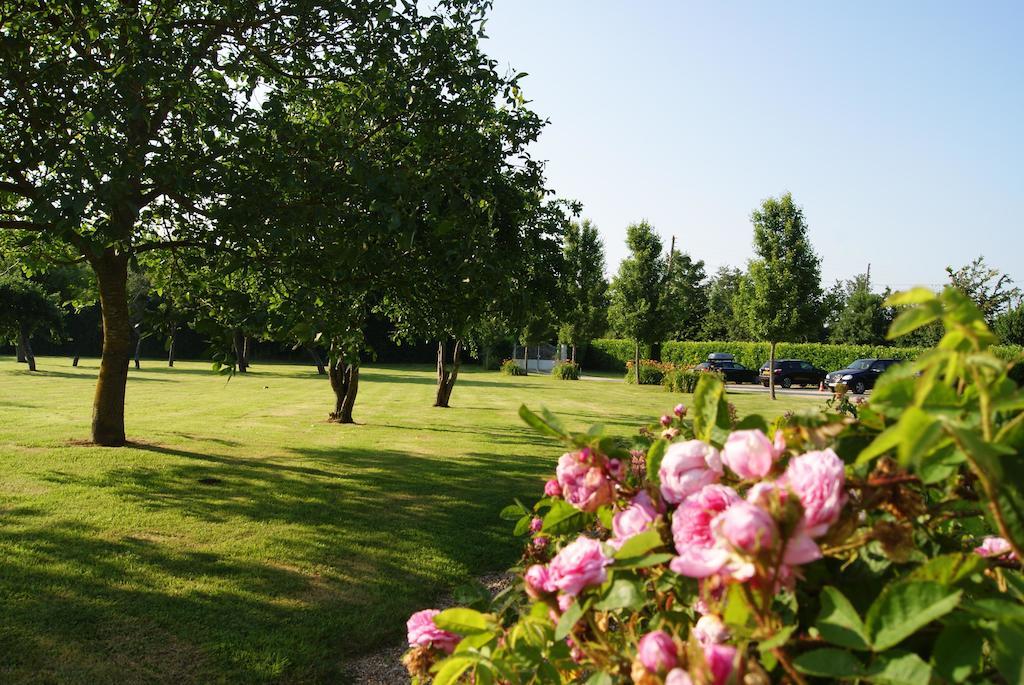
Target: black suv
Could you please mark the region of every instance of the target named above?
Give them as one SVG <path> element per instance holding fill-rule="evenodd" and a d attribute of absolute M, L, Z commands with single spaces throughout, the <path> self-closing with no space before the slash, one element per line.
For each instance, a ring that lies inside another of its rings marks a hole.
<path fill-rule="evenodd" d="M 856 360 L 843 369 L 829 373 L 826 377 L 826 385 L 830 390 L 834 390 L 835 386 L 840 383 L 845 383 L 851 392 L 855 394 L 862 394 L 873 387 L 881 374 L 891 366 L 899 362 L 898 360 L 890 359 L 883 359 L 870 358 Z"/>
<path fill-rule="evenodd" d="M 794 385 L 809 386 L 817 386 L 824 380 L 826 373 L 823 369 L 818 368 L 803 360 L 789 359 L 775 360 L 775 384 L 787 389 Z M 761 384 L 765 387 L 769 387 L 770 382 L 768 370 L 770 364 L 766 361 L 761 367 L 759 377 Z"/>
<path fill-rule="evenodd" d="M 735 361 L 734 356 L 727 353 L 713 353 L 708 356 L 707 361 L 695 366 L 694 369 L 705 371 L 718 371 L 723 374 L 727 382 L 744 383 L 755 383 L 759 382 L 757 371 L 750 369 Z"/>

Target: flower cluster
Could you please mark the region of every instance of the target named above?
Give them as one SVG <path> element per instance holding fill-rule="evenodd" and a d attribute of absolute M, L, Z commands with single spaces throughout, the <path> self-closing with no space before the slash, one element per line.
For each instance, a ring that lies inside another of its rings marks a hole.
<path fill-rule="evenodd" d="M 938 297 L 920 291 L 894 307 L 930 302 L 913 320 L 954 322 L 940 351 L 879 380 L 870 403 L 783 415 L 771 423 L 758 416 L 736 417 L 721 378 L 703 373 L 694 382 L 692 407 L 677 406 L 631 436 L 609 435 L 595 427 L 583 434 L 566 431 L 548 411 L 541 417 L 522 407 L 519 414 L 533 427 L 568 444 L 541 498 L 529 508 L 518 500 L 500 513 L 528 540 L 521 562 L 522 586 L 493 598 L 410 622 L 410 649 L 405 660 L 415 682 L 626 683 L 637 685 L 707 685 L 828 682 L 1018 682 L 1024 609 L 1024 531 L 1020 511 L 1024 414 L 1011 366 L 985 351 L 991 340 L 980 314 L 956 290 Z"/>

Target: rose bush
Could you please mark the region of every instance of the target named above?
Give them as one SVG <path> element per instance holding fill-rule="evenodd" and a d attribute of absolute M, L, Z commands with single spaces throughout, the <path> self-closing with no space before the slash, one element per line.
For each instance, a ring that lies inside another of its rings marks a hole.
<path fill-rule="evenodd" d="M 890 334 L 895 336 L 939 320 L 947 330 L 939 346 L 880 378 L 870 401 L 850 411 L 785 416 L 771 425 L 756 415 L 737 422 L 727 405 L 723 383 L 711 374 L 701 379 L 689 408 L 680 406 L 630 437 L 568 432 L 549 412 L 519 411 L 528 424 L 568 446 L 536 504 L 513 503 L 502 513 L 528 541 L 518 571 L 522 582 L 493 598 L 478 592 L 467 607 L 415 614 L 410 621 L 406 664 L 415 683 L 631 683 L 653 685 L 844 682 L 900 684 L 1024 682 L 1024 579 L 1019 562 L 1024 540 L 1024 393 L 1008 376 L 1009 366 L 988 351 L 993 339 L 977 309 L 955 290 L 940 295 L 918 290 L 895 297 L 890 304 L 904 307 Z"/>

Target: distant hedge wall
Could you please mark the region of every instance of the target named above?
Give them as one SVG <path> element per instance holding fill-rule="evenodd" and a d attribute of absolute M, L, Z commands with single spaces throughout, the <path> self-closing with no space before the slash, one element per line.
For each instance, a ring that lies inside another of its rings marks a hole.
<path fill-rule="evenodd" d="M 586 370 L 601 370 L 619 372 L 624 372 L 626 368 L 626 362 L 633 360 L 634 346 L 633 341 L 621 339 L 595 339 L 590 342 L 583 356 L 582 368 Z M 641 346 L 641 359 L 650 357 L 650 346 Z"/>
<path fill-rule="evenodd" d="M 925 349 L 917 347 L 895 347 L 860 345 L 838 345 L 819 343 L 779 343 L 777 347 L 777 357 L 802 359 L 828 371 L 840 369 L 859 358 L 883 358 L 914 359 Z M 660 361 L 689 365 L 700 363 L 712 352 L 732 353 L 737 361 L 750 368 L 757 369 L 769 359 L 769 343 L 751 342 L 672 342 L 662 343 Z M 632 341 L 619 339 L 600 339 L 592 341 L 584 360 L 584 368 L 624 372 L 626 364 L 633 356 Z M 992 348 L 992 352 L 1009 362 L 1024 357 L 1024 347 L 1009 345 L 1000 345 Z M 650 349 L 642 349 L 641 358 L 649 358 Z"/>

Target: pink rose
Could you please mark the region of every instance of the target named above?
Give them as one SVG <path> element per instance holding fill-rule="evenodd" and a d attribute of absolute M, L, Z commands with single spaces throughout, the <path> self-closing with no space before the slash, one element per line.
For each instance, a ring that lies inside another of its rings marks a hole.
<path fill-rule="evenodd" d="M 994 536 L 988 536 L 983 539 L 982 544 L 974 549 L 975 553 L 983 557 L 999 557 L 1008 554 L 1010 559 L 1016 559 L 1016 555 L 1012 553 L 1012 549 L 1009 542 L 1002 537 Z"/>
<path fill-rule="evenodd" d="M 673 411 L 676 416 L 681 418 L 686 415 L 687 409 L 684 405 L 680 403 L 675 406 Z"/>
<path fill-rule="evenodd" d="M 552 560 L 549 565 L 549 576 L 551 585 L 569 596 L 575 596 L 586 586 L 603 584 L 608 576 L 605 567 L 613 561 L 605 556 L 598 541 L 581 535 L 573 542 L 565 546 Z"/>
<path fill-rule="evenodd" d="M 689 674 L 681 668 L 673 668 L 667 675 L 665 679 L 665 685 L 693 685 L 693 682 Z"/>
<path fill-rule="evenodd" d="M 436 627 L 433 618 L 441 612 L 435 609 L 426 609 L 413 614 L 407 621 L 407 639 L 410 647 L 433 647 L 450 654 L 462 637 Z"/>
<path fill-rule="evenodd" d="M 776 430 L 773 442 L 773 447 L 774 457 L 776 460 L 783 455 L 787 447 L 783 431 L 781 430 Z"/>
<path fill-rule="evenodd" d="M 762 478 L 770 472 L 775 458 L 775 450 L 773 444 L 762 431 L 756 429 L 735 431 L 730 434 L 723 448 L 721 455 L 722 462 L 743 479 L 753 479 Z"/>
<path fill-rule="evenodd" d="M 543 536 L 538 536 L 533 539 L 533 545 L 539 549 L 546 547 L 549 541 L 547 537 Z"/>
<path fill-rule="evenodd" d="M 731 506 L 713 520 L 711 526 L 714 536 L 726 541 L 736 549 L 749 554 L 754 554 L 772 546 L 777 536 L 777 529 L 775 523 L 768 512 L 745 501 L 739 501 Z"/>
<path fill-rule="evenodd" d="M 707 485 L 717 482 L 722 474 L 722 466 L 718 451 L 713 447 L 699 440 L 691 440 L 679 443 L 674 443 L 669 446 L 659 468 L 659 476 L 661 483 L 661 493 L 668 502 L 678 504 Z"/>
<path fill-rule="evenodd" d="M 613 458 L 608 460 L 607 467 L 608 474 L 615 480 L 622 480 L 625 474 L 625 469 L 621 461 Z"/>
<path fill-rule="evenodd" d="M 702 645 L 707 644 L 719 644 L 725 641 L 729 635 L 728 630 L 719 617 L 712 614 L 705 614 L 699 619 L 693 629 L 693 634 Z"/>
<path fill-rule="evenodd" d="M 531 532 L 538 532 L 542 529 L 543 525 L 543 520 L 539 517 L 533 517 L 530 522 L 529 528 Z"/>
<path fill-rule="evenodd" d="M 704 658 L 711 676 L 713 685 L 725 685 L 731 676 L 736 655 L 736 648 L 728 645 L 712 644 L 703 645 Z"/>
<path fill-rule="evenodd" d="M 802 523 L 788 540 L 783 560 L 784 564 L 792 566 L 805 564 L 821 558 L 822 554 L 819 547 L 807 533 Z M 762 481 L 752 486 L 747 492 L 746 501 L 751 504 L 767 511 L 771 511 L 785 503 L 788 491 L 779 485 L 778 481 Z"/>
<path fill-rule="evenodd" d="M 729 556 L 728 551 L 716 545 L 716 540 L 711 529 L 711 522 L 716 516 L 742 500 L 736 492 L 729 487 L 718 485 L 707 485 L 677 508 L 672 517 L 672 532 L 678 556 L 671 562 L 670 567 L 676 572 L 686 576 L 700 578 L 709 576 L 718 571 L 726 562 Z"/>
<path fill-rule="evenodd" d="M 678 662 L 677 646 L 669 634 L 661 630 L 657 630 L 643 635 L 638 644 L 638 657 L 646 670 L 652 673 L 662 673 L 675 667 Z"/>
<path fill-rule="evenodd" d="M 556 470 L 557 480 L 561 487 L 562 495 L 567 502 L 584 511 L 593 512 L 602 505 L 612 501 L 614 494 L 612 484 L 601 467 L 588 462 L 592 461 L 589 449 L 585 449 L 575 453 L 565 453 L 560 457 Z"/>
<path fill-rule="evenodd" d="M 630 538 L 649 529 L 658 516 L 658 512 L 646 491 L 640 491 L 633 499 L 628 507 L 613 516 L 612 526 L 614 538 L 608 543 L 617 549 Z"/>
<path fill-rule="evenodd" d="M 790 461 L 785 473 L 778 481 L 789 488 L 799 499 L 804 509 L 803 528 L 807 535 L 814 538 L 824 535 L 830 526 L 837 521 L 846 502 L 844 463 L 830 448 L 823 451 L 810 452 L 796 457 Z"/>
<path fill-rule="evenodd" d="M 526 591 L 529 596 L 535 599 L 544 594 L 552 592 L 556 589 L 551 583 L 548 568 L 541 564 L 533 564 L 526 572 L 524 576 L 524 582 Z"/>
<path fill-rule="evenodd" d="M 561 487 L 557 479 L 552 478 L 545 482 L 544 492 L 545 496 L 552 497 L 559 497 L 561 494 Z"/>

